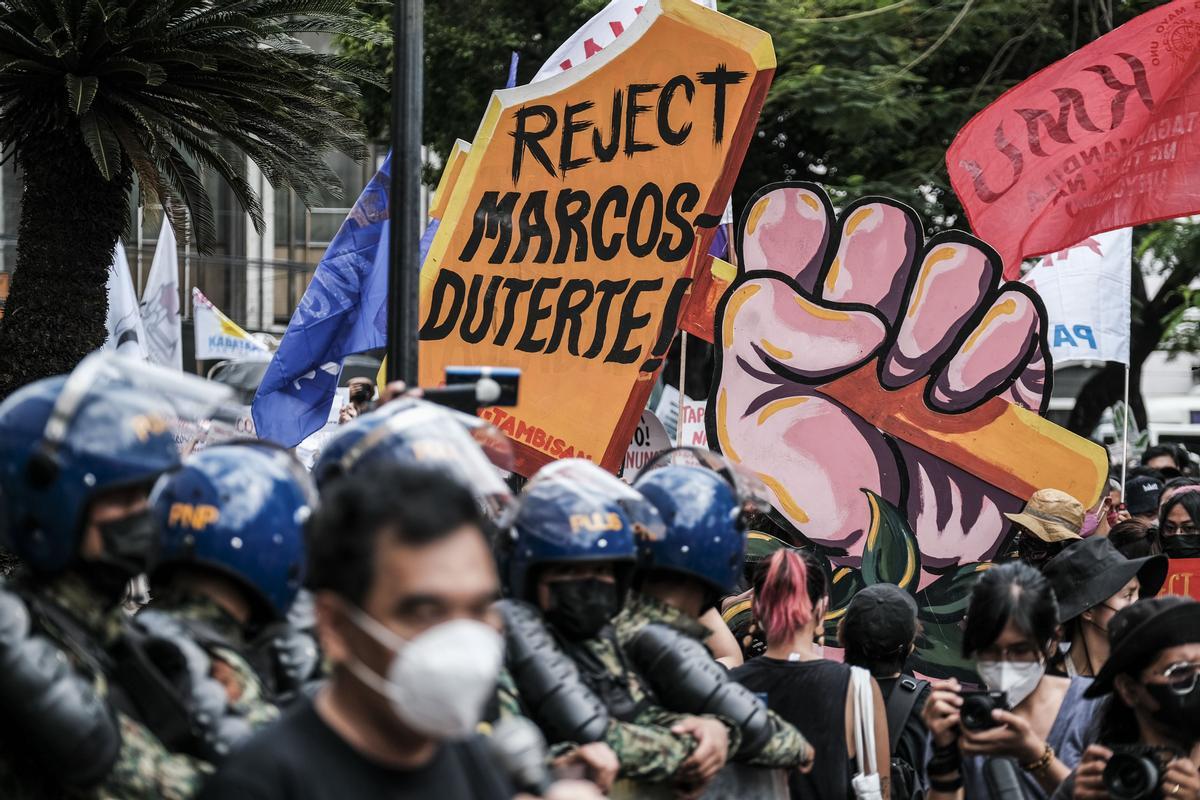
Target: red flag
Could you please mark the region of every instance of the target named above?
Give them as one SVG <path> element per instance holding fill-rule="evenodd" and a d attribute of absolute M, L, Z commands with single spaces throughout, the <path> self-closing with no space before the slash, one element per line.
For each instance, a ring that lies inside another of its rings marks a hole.
<path fill-rule="evenodd" d="M 1005 278 L 1017 278 L 1021 259 L 1064 248 L 1102 231 L 1200 212 L 1200 1 L 1175 0 L 1140 16 L 1017 85 L 970 120 L 959 133 L 946 154 L 950 178 L 974 232 L 994 246 L 1004 258 Z"/>

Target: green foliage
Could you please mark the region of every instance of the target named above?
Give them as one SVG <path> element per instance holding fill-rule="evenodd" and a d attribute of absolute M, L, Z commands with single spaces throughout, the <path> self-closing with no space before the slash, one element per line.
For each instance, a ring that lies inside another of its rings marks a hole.
<path fill-rule="evenodd" d="M 519 53 L 518 83 L 528 82 L 554 50 L 580 26 L 605 5 L 607 0 L 428 0 L 425 4 L 425 49 L 424 142 L 441 159 L 448 154 L 456 139 L 472 140 L 491 92 L 505 86 L 512 51 Z M 337 45 L 348 58 L 368 69 L 391 76 L 391 3 L 363 2 L 360 6 L 371 19 L 374 30 L 388 39 L 386 43 L 341 38 Z M 385 87 L 363 85 L 360 113 L 371 138 L 386 141 L 390 135 L 390 91 Z M 432 184 L 437 176 L 426 176 Z"/>
<path fill-rule="evenodd" d="M 161 0 L 0 0 L 0 143 L 18 162 L 53 157 L 54 147 L 83 141 L 102 181 L 124 183 L 135 173 L 144 199 L 161 203 L 179 232 L 192 228 L 194 241 L 203 249 L 215 239 L 213 211 L 201 178 L 203 169 L 218 172 L 261 231 L 262 205 L 245 177 L 245 156 L 254 162 L 276 188 L 293 188 L 307 203 L 340 191 L 336 175 L 324 164 L 325 153 L 333 147 L 358 158 L 364 154 L 356 113 L 357 82 L 375 82 L 371 72 L 337 54 L 315 52 L 300 35 L 333 34 L 380 42 L 379 36 L 356 11 L 354 0 Z"/>

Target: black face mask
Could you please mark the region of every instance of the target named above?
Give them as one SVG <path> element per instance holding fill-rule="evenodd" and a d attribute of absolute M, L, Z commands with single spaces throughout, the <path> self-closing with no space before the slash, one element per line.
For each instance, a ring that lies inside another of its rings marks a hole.
<path fill-rule="evenodd" d="M 1172 536 L 1161 536 L 1163 550 L 1170 558 L 1195 558 L 1200 557 L 1200 533 L 1196 534 L 1179 534 Z"/>
<path fill-rule="evenodd" d="M 148 508 L 117 520 L 98 524 L 104 551 L 99 558 L 85 560 L 83 574 L 96 592 L 115 604 L 123 597 L 128 582 L 133 578 L 147 571 L 152 555 L 156 552 L 159 541 L 159 529 L 158 520 L 152 509 Z"/>
<path fill-rule="evenodd" d="M 1168 685 L 1160 684 L 1144 684 L 1147 691 L 1160 708 L 1151 715 L 1163 727 L 1179 733 L 1185 742 L 1190 744 L 1200 740 L 1200 681 L 1197 681 L 1189 693 L 1181 695 L 1172 691 Z"/>
<path fill-rule="evenodd" d="M 615 583 L 592 578 L 577 580 L 554 581 L 548 584 L 550 599 L 549 607 L 545 612 L 545 619 L 568 640 L 577 642 L 594 637 L 620 611 L 620 601 Z"/>

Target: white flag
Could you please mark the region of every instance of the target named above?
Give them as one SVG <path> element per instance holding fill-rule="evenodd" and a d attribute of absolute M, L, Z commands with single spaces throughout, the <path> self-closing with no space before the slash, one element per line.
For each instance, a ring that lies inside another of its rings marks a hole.
<path fill-rule="evenodd" d="M 270 349 L 254 338 L 219 310 L 199 289 L 194 287 L 192 291 L 195 344 L 195 359 L 202 360 L 238 359 L 245 360 L 269 360 L 272 355 Z"/>
<path fill-rule="evenodd" d="M 146 336 L 125 251 L 122 243 L 117 241 L 113 263 L 109 271 L 107 286 L 108 312 L 106 324 L 108 336 L 103 348 L 147 360 Z"/>
<path fill-rule="evenodd" d="M 610 44 L 634 22 L 647 0 L 613 0 L 599 11 L 554 52 L 530 82 L 534 83 L 549 78 L 586 60 Z M 699 4 L 716 11 L 716 0 L 695 0 Z"/>
<path fill-rule="evenodd" d="M 164 219 L 147 283 L 144 289 L 140 309 L 146 336 L 146 347 L 150 362 L 182 370 L 182 341 L 181 330 L 177 248 L 172 226 Z"/>
<path fill-rule="evenodd" d="M 1130 333 L 1132 232 L 1128 227 L 1093 236 L 1070 248 L 1045 256 L 1021 279 L 1041 296 L 1046 306 L 1048 323 L 1047 336 L 1055 365 L 1084 360 L 1129 362 Z"/>

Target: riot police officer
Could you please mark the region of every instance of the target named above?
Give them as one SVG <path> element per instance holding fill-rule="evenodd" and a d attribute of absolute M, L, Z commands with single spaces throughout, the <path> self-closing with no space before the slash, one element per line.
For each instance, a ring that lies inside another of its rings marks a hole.
<path fill-rule="evenodd" d="M 147 726 L 133 698 L 113 683 L 119 668 L 111 650 L 123 637 L 123 612 L 118 608 L 129 579 L 144 571 L 158 536 L 147 495 L 155 479 L 178 464 L 178 451 L 167 420 L 180 420 L 185 397 L 198 407 L 214 396 L 204 382 L 106 354 L 86 358 L 71 375 L 41 380 L 20 389 L 0 404 L 0 495 L 6 544 L 23 563 L 23 574 L 0 590 L 0 705 L 4 710 L 0 775 L 3 796 L 61 796 L 67 792 L 127 798 L 190 797 L 209 768 L 199 758 L 171 753 Z"/>
<path fill-rule="evenodd" d="M 289 452 L 264 442 L 247 441 L 211 447 L 189 458 L 181 469 L 161 479 L 150 497 L 161 525 L 161 546 L 150 575 L 152 605 L 135 618 L 142 629 L 162 635 L 180 635 L 198 644 L 205 654 L 195 665 L 218 676 L 225 686 L 233 712 L 255 729 L 277 717 L 276 701 L 289 698 L 319 674 L 320 659 L 315 638 L 288 625 L 287 616 L 305 575 L 304 524 L 316 504 L 316 490 L 304 468 Z"/>
<path fill-rule="evenodd" d="M 741 732 L 715 717 L 676 714 L 664 709 L 619 646 L 610 623 L 619 612 L 632 575 L 635 557 L 635 535 L 654 535 L 658 516 L 639 494 L 588 461 L 567 458 L 542 468 L 524 489 L 507 560 L 507 586 L 510 596 L 539 608 L 560 648 L 570 657 L 587 687 L 599 698 L 609 716 L 603 739 L 618 755 L 622 777 L 646 783 L 671 783 L 686 793 L 699 791 L 723 766 L 727 752 L 736 749 Z M 517 693 L 527 694 L 514 668 Z"/>
<path fill-rule="evenodd" d="M 732 758 L 757 766 L 802 769 L 812 764 L 812 748 L 794 727 L 770 711 L 751 693 L 729 679 L 724 668 L 714 661 L 703 643 L 710 633 L 699 618 L 734 589 L 742 569 L 745 546 L 744 519 L 758 510 L 761 492 L 755 492 L 752 476 L 744 475 L 716 454 L 686 450 L 666 452 L 639 475 L 634 487 L 655 507 L 663 521 L 662 535 L 641 537 L 631 595 L 614 623 L 619 643 L 643 674 L 647 675 L 663 703 L 673 710 L 691 713 L 711 712 L 737 721 L 742 729 L 741 746 Z"/>

